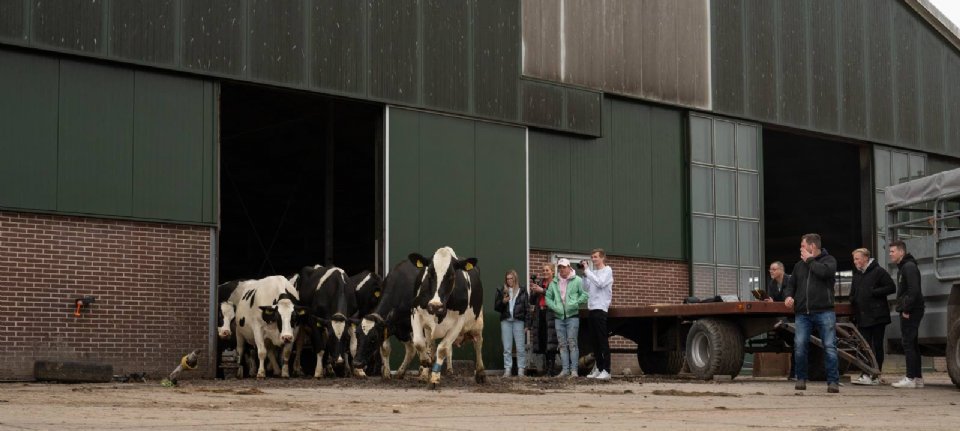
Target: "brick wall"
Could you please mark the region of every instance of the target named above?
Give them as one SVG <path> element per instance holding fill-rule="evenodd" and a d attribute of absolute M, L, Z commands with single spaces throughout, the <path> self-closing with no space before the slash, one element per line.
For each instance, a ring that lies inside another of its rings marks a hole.
<path fill-rule="evenodd" d="M 193 349 L 208 349 L 210 229 L 203 227 L 46 215 L 35 215 L 0 211 L 0 370 L 0 378 L 29 378 L 35 360 L 88 360 L 112 364 L 116 374 L 146 371 L 153 379 L 169 373 L 183 354 Z M 83 310 L 81 317 L 74 317 L 74 299 L 86 295 L 96 296 L 96 302 Z"/>
<path fill-rule="evenodd" d="M 637 258 L 607 255 L 607 263 L 614 273 L 613 299 L 610 307 L 629 307 L 655 304 L 680 303 L 689 295 L 690 284 L 688 263 L 683 262 L 643 258 Z M 614 373 L 619 373 L 625 368 L 631 368 L 635 374 L 638 368 L 636 354 L 613 354 L 611 360 L 611 368 Z M 549 262 L 552 252 L 539 250 L 530 250 L 530 271 L 539 275 L 541 266 Z M 611 348 L 622 348 L 635 349 L 637 345 L 628 339 L 617 336 L 610 339 Z M 583 254 L 590 253 L 585 250 Z"/>

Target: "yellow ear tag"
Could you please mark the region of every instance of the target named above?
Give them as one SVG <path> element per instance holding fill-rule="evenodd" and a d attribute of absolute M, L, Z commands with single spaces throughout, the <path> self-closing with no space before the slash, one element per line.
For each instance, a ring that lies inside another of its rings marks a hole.
<path fill-rule="evenodd" d="M 321 322 L 316 322 L 316 327 L 322 327 L 322 326 Z"/>
<path fill-rule="evenodd" d="M 422 261 L 421 260 L 417 260 L 416 265 L 419 268 L 423 268 L 424 266 Z"/>
<path fill-rule="evenodd" d="M 302 310 L 302 309 L 298 311 L 298 315 L 303 315 L 305 314 L 305 310 Z"/>
<path fill-rule="evenodd" d="M 374 292 L 374 296 L 379 298 L 381 296 L 381 292 L 378 290 Z"/>
<path fill-rule="evenodd" d="M 265 310 L 265 314 L 269 315 L 273 314 L 273 311 L 271 310 Z"/>
<path fill-rule="evenodd" d="M 469 271 L 473 269 L 474 267 L 473 263 L 467 262 L 465 266 L 465 270 Z"/>

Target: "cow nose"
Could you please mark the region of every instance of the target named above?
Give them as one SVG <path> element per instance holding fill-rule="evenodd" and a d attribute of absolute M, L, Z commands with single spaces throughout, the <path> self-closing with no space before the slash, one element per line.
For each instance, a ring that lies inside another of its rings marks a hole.
<path fill-rule="evenodd" d="M 289 343 L 293 341 L 293 337 L 290 335 L 282 335 L 282 341 L 285 343 Z"/>
<path fill-rule="evenodd" d="M 224 339 L 229 338 L 229 337 L 231 333 L 229 330 L 223 330 L 219 331 L 219 337 Z"/>
<path fill-rule="evenodd" d="M 438 302 L 430 302 L 427 307 L 430 314 L 435 314 L 443 310 L 442 304 Z"/>

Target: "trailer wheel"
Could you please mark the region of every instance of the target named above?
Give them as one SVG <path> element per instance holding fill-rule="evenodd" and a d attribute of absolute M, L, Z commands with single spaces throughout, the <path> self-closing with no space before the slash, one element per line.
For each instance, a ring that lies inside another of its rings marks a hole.
<path fill-rule="evenodd" d="M 679 374 L 684 364 L 684 352 L 680 351 L 644 351 L 638 348 L 637 355 L 639 365 L 644 374 L 674 375 Z"/>
<path fill-rule="evenodd" d="M 948 373 L 953 383 L 960 389 L 960 318 L 951 324 L 948 333 L 946 358 Z"/>
<path fill-rule="evenodd" d="M 693 323 L 687 336 L 686 353 L 686 362 L 692 374 L 701 379 L 707 380 L 712 379 L 714 375 L 728 375 L 735 377 L 743 366 L 743 356 L 744 338 L 740 330 L 735 324 L 723 320 L 707 318 L 698 320 Z"/>

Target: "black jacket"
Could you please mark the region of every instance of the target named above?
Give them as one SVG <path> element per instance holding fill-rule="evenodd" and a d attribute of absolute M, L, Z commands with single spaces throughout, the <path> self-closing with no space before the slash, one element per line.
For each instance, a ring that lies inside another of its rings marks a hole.
<path fill-rule="evenodd" d="M 514 319 L 526 322 L 528 313 L 529 303 L 527 288 L 520 286 L 518 295 L 515 301 L 513 314 Z M 503 299 L 505 288 L 502 287 L 497 290 L 494 300 L 494 310 L 500 312 L 500 321 L 510 319 L 509 302 L 505 303 L 504 304 Z"/>
<path fill-rule="evenodd" d="M 850 294 L 851 304 L 854 310 L 854 316 L 859 327 L 870 327 L 880 324 L 885 325 L 891 323 L 890 312 L 887 296 L 895 292 L 896 288 L 893 280 L 887 271 L 874 260 L 867 267 L 864 272 L 854 269 Z"/>
<path fill-rule="evenodd" d="M 782 302 L 785 300 L 784 291 L 788 282 L 790 276 L 785 274 L 782 284 L 779 284 L 773 279 L 770 280 L 766 288 L 766 292 L 771 299 L 776 302 Z"/>
<path fill-rule="evenodd" d="M 925 307 L 924 300 L 921 289 L 921 276 L 915 259 L 909 252 L 901 260 L 898 264 L 897 291 L 897 301 L 896 312 L 903 312 L 912 313 L 922 311 Z"/>
<path fill-rule="evenodd" d="M 821 253 L 817 257 L 796 263 L 784 291 L 784 297 L 793 297 L 795 301 L 794 310 L 796 314 L 808 314 L 813 312 L 834 311 L 834 283 L 837 264 L 835 258 L 828 254 L 827 249 L 821 249 Z"/>

